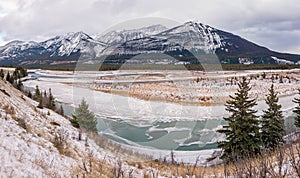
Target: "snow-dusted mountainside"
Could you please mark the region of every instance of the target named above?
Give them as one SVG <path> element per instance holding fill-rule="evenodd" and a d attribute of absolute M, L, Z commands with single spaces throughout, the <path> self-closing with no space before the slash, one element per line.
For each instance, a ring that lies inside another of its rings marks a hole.
<path fill-rule="evenodd" d="M 191 22 L 187 22 L 187 23 L 164 32 L 156 36 L 160 38 L 165 38 L 172 43 L 180 43 L 178 44 L 188 50 L 201 50 L 207 53 L 214 53 L 214 51 L 222 46 L 222 40 L 218 34 L 216 29 L 204 24 Z"/>
<path fill-rule="evenodd" d="M 73 53 L 79 52 L 84 50 L 88 46 L 97 47 L 95 50 L 100 53 L 104 48 L 107 45 L 99 41 L 94 40 L 93 38 L 86 34 L 82 32 L 78 32 L 76 33 L 69 33 L 65 35 L 57 36 L 44 42 L 40 43 L 50 54 L 51 58 L 53 56 L 69 56 Z"/>
<path fill-rule="evenodd" d="M 3 56 L 8 55 L 6 56 L 13 55 L 17 55 L 18 53 L 19 52 L 35 46 L 39 44 L 36 42 L 31 41 L 29 42 L 19 41 L 15 40 L 17 41 L 13 41 L 9 43 L 4 46 L 0 47 L 1 55 Z"/>
<path fill-rule="evenodd" d="M 82 32 L 78 32 L 74 33 L 69 33 L 55 37 L 45 41 L 39 43 L 35 42 L 31 42 L 13 41 L 2 47 L 0 47 L 0 63 L 6 65 L 12 64 L 15 65 L 28 65 L 45 64 L 49 64 L 57 62 L 63 64 L 61 63 L 65 63 L 76 62 L 81 53 L 92 48 L 96 52 L 100 54 L 106 46 L 106 44 L 102 42 L 94 40 L 93 38 L 86 34 Z"/>
<path fill-rule="evenodd" d="M 95 35 L 94 38 L 97 40 L 102 41 L 108 44 L 112 45 L 116 45 L 124 43 L 124 42 L 136 39 L 138 39 L 146 37 L 157 34 L 163 31 L 167 30 L 167 28 L 165 26 L 161 25 L 153 25 L 151 26 L 145 27 L 138 29 L 125 30 L 117 31 L 114 30 L 104 34 Z"/>
<path fill-rule="evenodd" d="M 247 64 L 251 63 L 264 64 L 282 64 L 282 59 L 280 63 L 275 57 L 286 60 L 287 64 L 296 63 L 300 60 L 300 55 L 285 54 L 274 52 L 264 47 L 259 46 L 238 36 L 231 33 L 225 32 L 204 24 L 195 22 L 188 22 L 155 35 L 139 39 L 127 41 L 127 42 L 117 46 L 115 46 L 114 51 L 107 52 L 114 55 L 119 58 L 123 55 L 125 59 L 132 57 L 132 55 L 151 53 L 155 54 L 160 53 L 164 53 L 170 55 L 178 60 L 196 64 L 199 60 L 194 57 L 199 55 L 208 54 L 216 55 L 220 59 L 221 63 L 238 63 Z"/>
<path fill-rule="evenodd" d="M 151 36 L 146 37 L 138 39 L 127 41 L 127 42 L 115 47 L 115 51 L 111 54 L 121 54 L 125 55 L 129 54 L 154 53 L 165 53 L 177 51 L 184 53 L 185 51 L 201 53 L 208 54 L 214 54 L 216 49 L 221 47 L 222 45 L 221 39 L 216 30 L 210 26 L 201 24 L 202 23 L 187 22 L 187 23 Z"/>
<path fill-rule="evenodd" d="M 128 59 L 140 54 L 147 54 L 150 59 L 152 54 L 165 54 L 185 63 L 197 63 L 195 56 L 204 55 L 214 55 L 218 57 L 221 63 L 264 64 L 283 64 L 281 63 L 292 64 L 299 63 L 300 59 L 300 55 L 274 52 L 264 47 L 255 44 L 234 34 L 219 30 L 210 26 L 195 22 L 187 22 L 183 24 L 169 29 L 161 25 L 154 25 L 138 29 L 115 31 L 111 31 L 105 34 L 90 36 L 82 32 L 72 33 L 61 35 L 39 43 L 35 42 L 28 42 L 14 41 L 0 48 L 0 65 L 43 65 L 56 64 L 75 63 L 83 53 L 88 52 L 89 62 L 95 63 L 99 58 L 105 57 L 105 63 L 122 63 Z M 141 60 L 140 62 L 146 62 Z"/>

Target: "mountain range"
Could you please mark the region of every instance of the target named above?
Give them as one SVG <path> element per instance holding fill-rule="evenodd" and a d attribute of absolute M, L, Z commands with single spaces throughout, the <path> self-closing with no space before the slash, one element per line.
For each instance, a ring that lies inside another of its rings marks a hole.
<path fill-rule="evenodd" d="M 162 25 L 154 25 L 137 29 L 115 31 L 111 31 L 105 34 L 89 35 L 83 32 L 69 33 L 57 36 L 41 42 L 29 41 L 13 41 L 1 47 L 0 48 L 0 65 L 21 65 L 25 66 L 48 65 L 53 65 L 75 63 L 79 61 L 92 64 L 100 62 L 111 63 L 122 63 L 129 61 L 136 63 L 169 63 L 182 62 L 190 64 L 194 64 L 199 62 L 199 56 L 208 59 L 212 56 L 218 58 L 221 63 L 240 64 L 300 64 L 300 55 L 276 52 L 247 40 L 237 35 L 217 29 L 205 24 L 190 21 L 178 26 L 172 28 L 168 28 Z"/>

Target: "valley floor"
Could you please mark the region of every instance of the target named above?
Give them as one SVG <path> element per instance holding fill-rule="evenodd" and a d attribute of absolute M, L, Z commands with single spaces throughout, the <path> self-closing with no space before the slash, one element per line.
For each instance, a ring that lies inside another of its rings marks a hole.
<path fill-rule="evenodd" d="M 209 72 L 185 71 L 120 71 L 109 74 L 95 76 L 93 81 L 84 83 L 79 81 L 69 82 L 64 83 L 88 88 L 98 91 L 110 93 L 124 96 L 128 96 L 146 100 L 180 103 L 184 105 L 222 105 L 229 99 L 229 95 L 233 95 L 237 88 L 238 79 L 242 76 L 246 76 L 251 78 L 251 86 L 252 88 L 250 96 L 259 100 L 263 100 L 271 84 L 274 84 L 275 89 L 278 93 L 279 97 L 289 96 L 297 93 L 300 88 L 300 69 L 295 69 L 291 70 L 278 70 L 256 71 L 231 71 Z M 81 73 L 78 73 L 78 77 L 80 77 Z"/>

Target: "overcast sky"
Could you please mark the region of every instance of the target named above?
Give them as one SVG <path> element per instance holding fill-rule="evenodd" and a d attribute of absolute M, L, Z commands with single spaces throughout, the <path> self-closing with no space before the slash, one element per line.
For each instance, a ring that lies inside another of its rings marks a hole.
<path fill-rule="evenodd" d="M 277 51 L 299 53 L 300 55 L 300 5 L 299 0 L 184 0 L 111 0 L 0 0 L 0 46 L 12 40 L 30 40 L 41 41 L 53 36 L 69 32 L 83 31 L 89 34 L 100 33 L 115 25 L 128 20 L 147 17 L 158 17 L 164 19 L 170 19 L 176 22 L 183 23 L 187 21 L 194 20 L 210 25 L 217 28 L 237 34 L 251 41 Z"/>

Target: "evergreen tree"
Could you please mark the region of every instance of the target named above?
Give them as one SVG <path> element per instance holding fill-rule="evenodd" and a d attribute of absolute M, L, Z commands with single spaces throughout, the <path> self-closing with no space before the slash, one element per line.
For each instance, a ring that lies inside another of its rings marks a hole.
<path fill-rule="evenodd" d="M 81 128 L 80 127 L 77 117 L 73 115 L 72 117 L 74 118 L 70 120 L 73 127 L 77 128 Z"/>
<path fill-rule="evenodd" d="M 64 115 L 64 111 L 62 105 L 60 105 L 59 115 L 60 113 L 60 115 Z"/>
<path fill-rule="evenodd" d="M 273 150 L 285 141 L 283 139 L 284 133 L 284 121 L 281 109 L 281 105 L 279 103 L 278 105 L 278 100 L 277 93 L 275 92 L 273 84 L 272 84 L 270 90 L 269 88 L 269 93 L 265 101 L 268 106 L 268 109 L 264 111 L 261 122 L 261 136 L 263 147 L 268 150 Z"/>
<path fill-rule="evenodd" d="M 283 78 L 284 77 L 280 76 L 279 83 L 283 83 Z"/>
<path fill-rule="evenodd" d="M 296 108 L 292 111 L 296 114 L 295 121 L 295 126 L 299 128 L 300 128 L 300 97 L 298 98 L 296 98 L 292 101 L 297 104 Z M 300 90 L 298 90 L 298 91 L 300 95 Z"/>
<path fill-rule="evenodd" d="M 21 91 L 23 88 L 23 84 L 21 80 L 19 79 L 17 83 L 16 88 Z"/>
<path fill-rule="evenodd" d="M 36 85 L 35 93 L 35 97 L 36 99 L 40 99 L 41 94 L 38 86 Z"/>
<path fill-rule="evenodd" d="M 20 78 L 20 76 L 17 70 L 15 68 L 15 71 L 14 71 L 12 76 L 13 80 L 21 79 Z"/>
<path fill-rule="evenodd" d="M 4 77 L 4 70 L 2 68 L 0 71 L 0 78 L 3 79 Z"/>
<path fill-rule="evenodd" d="M 255 114 L 257 111 L 252 109 L 256 104 L 255 99 L 249 99 L 249 91 L 252 89 L 249 85 L 249 81 L 247 81 L 246 77 L 243 77 L 241 81 L 238 84 L 239 89 L 234 96 L 229 96 L 230 100 L 226 102 L 226 110 L 232 114 L 228 117 L 225 117 L 224 120 L 227 121 L 228 125 L 223 126 L 223 128 L 217 131 L 220 133 L 225 134 L 227 140 L 218 142 L 218 146 L 223 149 L 223 154 L 221 158 L 227 161 L 232 161 L 236 160 L 240 158 L 245 158 L 252 157 L 260 153 L 260 144 L 259 122 Z"/>
<path fill-rule="evenodd" d="M 71 122 L 74 127 L 78 126 L 76 125 L 78 124 L 80 128 L 86 131 L 93 132 L 97 132 L 97 127 L 96 129 L 97 121 L 94 114 L 88 109 L 89 106 L 84 99 L 83 99 L 78 107 L 78 108 L 75 109 L 75 113 L 71 116 L 73 116 L 73 118 Z"/>
<path fill-rule="evenodd" d="M 10 80 L 10 74 L 11 73 L 7 72 L 5 80 L 8 81 Z"/>
<path fill-rule="evenodd" d="M 41 109 L 43 109 L 43 98 L 40 94 L 39 101 L 39 103 L 37 107 Z"/>
<path fill-rule="evenodd" d="M 20 66 L 19 66 L 17 67 L 16 67 L 15 71 L 18 77 L 18 78 L 22 78 L 23 77 L 28 76 L 27 69 L 24 68 Z"/>
<path fill-rule="evenodd" d="M 55 108 L 55 104 L 53 94 L 52 96 L 51 88 L 49 88 L 49 92 L 48 105 L 47 107 L 51 109 L 54 109 Z"/>
<path fill-rule="evenodd" d="M 267 73 L 263 72 L 262 77 L 264 80 L 266 78 L 266 74 Z"/>
<path fill-rule="evenodd" d="M 273 73 L 271 77 L 272 83 L 274 83 L 274 77 Z"/>
<path fill-rule="evenodd" d="M 31 91 L 28 91 L 28 95 L 26 95 L 30 98 L 32 98 L 32 94 Z"/>
<path fill-rule="evenodd" d="M 11 77 L 9 72 L 8 71 L 6 77 L 6 81 L 7 81 L 12 84 L 13 84 L 13 78 Z"/>

